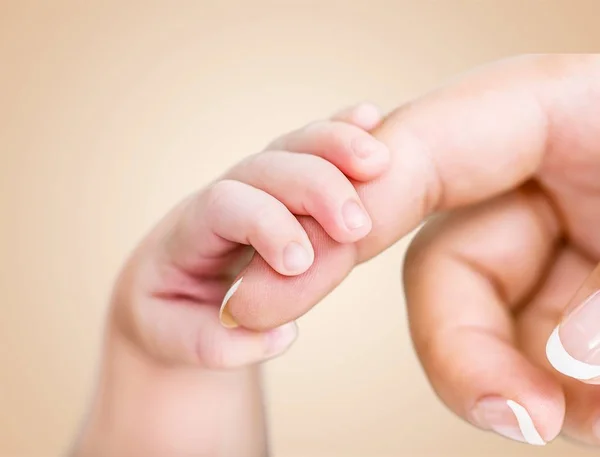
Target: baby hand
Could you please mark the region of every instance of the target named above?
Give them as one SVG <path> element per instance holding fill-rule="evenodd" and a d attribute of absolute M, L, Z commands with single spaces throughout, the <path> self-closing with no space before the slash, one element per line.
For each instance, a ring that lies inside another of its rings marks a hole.
<path fill-rule="evenodd" d="M 387 147 L 368 133 L 383 121 L 380 112 L 371 104 L 363 104 L 339 113 L 328 120 L 316 122 L 276 139 L 265 150 L 242 161 L 209 186 L 182 202 L 148 235 L 131 257 L 117 283 L 113 301 L 111 327 L 150 357 L 170 363 L 186 363 L 213 369 L 233 367 L 262 361 L 283 353 L 297 337 L 296 323 L 290 322 L 264 332 L 238 328 L 226 312 L 219 316 L 221 307 L 239 284 L 240 277 L 231 289 L 232 281 L 255 250 L 266 265 L 282 278 L 306 273 L 317 255 L 306 231 L 317 225 L 328 235 L 327 248 L 345 255 L 354 251 L 337 247 L 360 240 L 371 231 L 372 222 L 357 193 L 353 183 L 373 181 L 387 169 L 390 156 Z M 297 216 L 313 221 L 303 226 Z"/>

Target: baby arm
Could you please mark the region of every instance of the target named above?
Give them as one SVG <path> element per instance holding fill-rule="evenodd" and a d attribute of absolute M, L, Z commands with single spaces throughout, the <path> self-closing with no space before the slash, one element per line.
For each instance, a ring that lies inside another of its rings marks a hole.
<path fill-rule="evenodd" d="M 306 272 L 314 261 L 313 244 L 295 215 L 312 215 L 330 239 L 342 244 L 353 243 L 370 233 L 372 222 L 355 190 L 354 183 L 372 181 L 388 167 L 388 149 L 367 133 L 381 122 L 380 112 L 371 105 L 362 105 L 337 114 L 332 119 L 317 122 L 275 140 L 266 150 L 239 163 L 206 188 L 182 202 L 141 242 L 126 264 L 115 286 L 107 328 L 101 376 L 89 415 L 72 453 L 73 457 L 173 457 L 184 456 L 263 457 L 269 454 L 258 363 L 282 354 L 295 340 L 298 330 L 293 322 L 263 332 L 222 326 L 218 311 L 231 281 L 255 250 L 277 274 L 288 277 Z"/>

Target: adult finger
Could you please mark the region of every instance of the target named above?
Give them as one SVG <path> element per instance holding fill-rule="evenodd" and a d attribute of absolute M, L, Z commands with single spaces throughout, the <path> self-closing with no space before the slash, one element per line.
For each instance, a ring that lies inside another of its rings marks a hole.
<path fill-rule="evenodd" d="M 512 310 L 523 303 L 543 275 L 548 261 L 553 258 L 560 233 L 550 207 L 543 194 L 534 189 L 510 194 L 467 210 L 462 210 L 427 226 L 412 245 L 406 260 L 405 271 L 405 286 L 411 331 L 416 350 L 434 388 L 445 403 L 455 412 L 475 425 L 530 444 L 543 444 L 556 436 L 561 428 L 564 412 L 564 400 L 559 383 L 549 374 L 537 367 L 520 352 L 516 335 Z"/>
<path fill-rule="evenodd" d="M 144 264 L 140 269 L 128 268 L 125 272 L 116 288 L 115 301 L 119 304 L 111 310 L 115 321 L 124 335 L 155 360 L 169 364 L 182 364 L 214 370 L 229 369 L 262 362 L 283 354 L 297 338 L 298 331 L 295 321 L 268 331 L 257 332 L 241 328 L 227 328 L 222 325 L 219 318 L 219 308 L 213 303 L 200 302 L 192 294 L 188 296 L 179 291 L 179 295 L 172 295 L 163 291 L 155 291 L 153 294 L 133 297 L 129 296 L 133 290 L 130 281 L 144 281 L 150 266 L 157 267 L 154 262 L 146 263 L 141 259 Z M 219 292 L 222 298 L 227 286 L 221 281 L 216 281 L 208 286 Z"/>
<path fill-rule="evenodd" d="M 600 131 L 595 127 L 597 112 L 592 107 L 600 105 L 600 58 L 550 57 L 517 58 L 466 77 L 463 81 L 407 105 L 392 113 L 374 135 L 390 147 L 392 159 L 389 171 L 375 181 L 357 186 L 359 194 L 373 221 L 373 228 L 368 236 L 355 245 L 346 246 L 345 262 L 334 261 L 325 245 L 328 237 L 322 230 L 308 231 L 318 256 L 305 277 L 284 278 L 270 270 L 260 257 L 255 258 L 244 273 L 244 283 L 228 301 L 229 312 L 240 325 L 256 329 L 272 328 L 301 316 L 332 290 L 355 266 L 354 259 L 360 262 L 373 257 L 415 228 L 432 213 L 482 201 L 516 187 L 529 179 L 548 161 L 570 152 L 572 144 L 565 140 L 577 132 L 588 143 L 600 144 Z M 560 113 L 561 122 L 554 122 Z"/>
<path fill-rule="evenodd" d="M 528 358 L 553 375 L 561 385 L 565 395 L 566 405 L 565 416 L 561 434 L 583 443 L 598 445 L 600 442 L 600 391 L 596 386 L 583 383 L 573 378 L 565 376 L 555 370 L 547 360 L 545 348 L 549 336 L 565 311 L 565 304 L 569 303 L 581 285 L 594 269 L 595 264 L 572 245 L 566 244 L 560 247 L 541 284 L 525 308 L 518 313 L 517 326 L 517 337 L 522 351 Z"/>
<path fill-rule="evenodd" d="M 580 288 L 567 306 L 560 321 L 553 331 L 548 341 L 546 349 L 548 359 L 554 368 L 562 374 L 589 384 L 600 384 L 600 266 L 597 266 Z"/>

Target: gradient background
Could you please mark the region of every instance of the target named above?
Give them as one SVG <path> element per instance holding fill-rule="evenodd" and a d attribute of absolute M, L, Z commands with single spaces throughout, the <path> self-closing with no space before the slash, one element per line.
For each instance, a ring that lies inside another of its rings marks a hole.
<path fill-rule="evenodd" d="M 475 65 L 518 53 L 537 51 L 588 51 L 600 42 L 600 1 L 559 1 L 310 1 L 83 2 L 0 1 L 0 457 L 53 457 L 61 454 L 84 410 L 96 372 L 103 316 L 111 283 L 123 258 L 147 229 L 174 203 L 246 155 L 255 152 L 275 136 L 358 100 L 370 99 L 389 109 Z M 477 431 L 448 413 L 431 391 L 414 356 L 407 336 L 399 274 L 405 242 L 399 244 L 359 270 L 320 306 L 300 321 L 301 338 L 288 355 L 267 367 L 274 455 L 280 457 L 482 456 L 584 456 L 592 452 L 560 442 L 536 449 Z"/>

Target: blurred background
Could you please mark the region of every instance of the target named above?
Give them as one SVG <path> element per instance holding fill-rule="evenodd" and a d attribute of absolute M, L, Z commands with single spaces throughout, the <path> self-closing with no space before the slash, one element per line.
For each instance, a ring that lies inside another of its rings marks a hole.
<path fill-rule="evenodd" d="M 356 101 L 373 100 L 387 110 L 476 65 L 523 52 L 585 51 L 600 43 L 600 2 L 571 0 L 305 1 L 79 2 L 3 0 L 0 5 L 0 457 L 52 457 L 61 455 L 85 410 L 95 377 L 104 315 L 111 284 L 125 255 L 158 218 L 182 197 L 200 187 L 241 158 L 262 148 L 271 138 Z M 416 360 L 407 335 L 400 272 L 405 241 L 359 269 L 316 309 L 300 321 L 301 338 L 287 356 L 268 365 L 268 393 L 274 457 L 506 456 L 584 456 L 593 452 L 559 441 L 539 450 L 473 429 L 447 412 L 431 391 Z"/>

